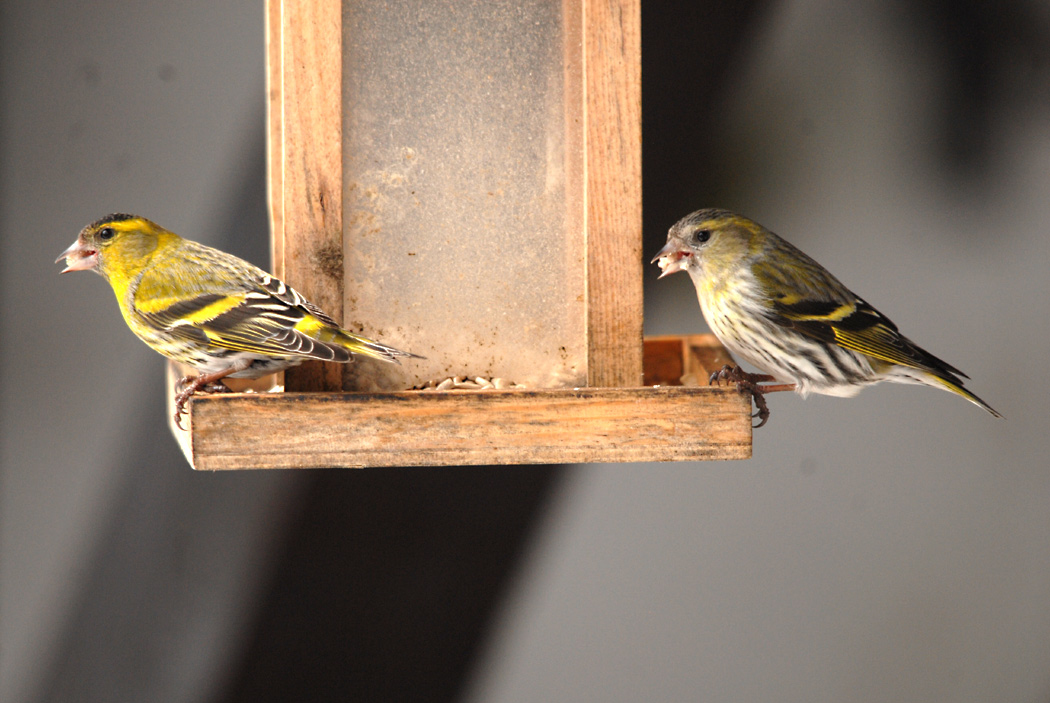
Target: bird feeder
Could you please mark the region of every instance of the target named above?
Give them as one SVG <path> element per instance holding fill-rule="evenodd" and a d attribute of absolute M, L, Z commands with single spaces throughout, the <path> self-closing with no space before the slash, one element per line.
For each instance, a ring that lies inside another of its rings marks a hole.
<path fill-rule="evenodd" d="M 274 273 L 353 331 L 427 358 L 394 365 L 363 358 L 349 365 L 310 362 L 284 372 L 284 392 L 198 395 L 190 401 L 188 432 L 171 427 L 194 468 L 205 469 L 610 462 L 748 458 L 751 444 L 750 398 L 730 388 L 679 385 L 681 376 L 705 377 L 730 359 L 712 336 L 642 339 L 640 6 L 638 0 L 529 0 L 512 4 L 467 0 L 440 3 L 268 0 L 269 189 Z M 506 379 L 509 387 L 478 390 L 410 390 L 450 376 Z"/>

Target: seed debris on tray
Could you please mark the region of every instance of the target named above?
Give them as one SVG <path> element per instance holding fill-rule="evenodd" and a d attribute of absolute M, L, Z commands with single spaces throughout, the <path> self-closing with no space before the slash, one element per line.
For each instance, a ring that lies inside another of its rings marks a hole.
<path fill-rule="evenodd" d="M 521 389 L 527 386 L 511 382 L 499 377 L 468 376 L 461 375 L 437 380 L 429 380 L 422 384 L 414 386 L 411 390 L 432 391 L 473 390 L 506 389 Z"/>

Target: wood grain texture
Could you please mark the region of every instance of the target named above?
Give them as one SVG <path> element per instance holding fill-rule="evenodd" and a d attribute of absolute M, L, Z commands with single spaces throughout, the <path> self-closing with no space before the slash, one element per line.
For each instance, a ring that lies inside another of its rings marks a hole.
<path fill-rule="evenodd" d="M 582 121 L 582 197 L 581 214 L 567 219 L 571 227 L 581 227 L 585 259 L 587 382 L 592 387 L 632 387 L 642 382 L 641 169 L 640 0 L 566 0 L 566 45 L 575 68 L 567 70 L 567 115 L 568 131 L 575 133 L 575 121 Z M 270 188 L 275 272 L 338 320 L 343 321 L 342 152 L 342 20 L 340 3 L 299 0 L 270 0 L 267 11 L 270 94 Z M 288 372 L 286 382 L 289 390 L 336 390 L 346 386 L 341 367 L 309 363 Z M 578 172 L 573 155 L 568 166 L 571 174 Z"/>
<path fill-rule="evenodd" d="M 342 233 L 342 3 L 329 1 L 271 0 L 266 14 L 269 22 L 268 45 L 271 109 L 270 123 L 271 219 L 273 224 L 274 266 L 276 274 L 337 320 L 343 318 Z M 341 390 L 343 370 L 339 365 L 310 362 L 285 373 L 289 389 L 305 391 Z"/>
<path fill-rule="evenodd" d="M 199 396 L 191 400 L 186 432 L 169 425 L 190 463 L 197 469 L 418 466 L 426 465 L 570 463 L 745 459 L 751 457 L 751 399 L 726 386 L 658 387 L 482 391 L 366 393 L 266 393 Z M 674 377 L 683 370 L 702 375 L 718 369 L 729 356 L 711 334 L 686 337 L 660 337 L 646 343 L 648 360 L 664 359 L 658 366 Z M 168 384 L 171 389 L 181 372 L 169 363 Z M 650 375 L 663 385 L 677 382 L 655 371 Z M 169 395 L 169 415 L 173 405 L 173 393 Z"/>
<path fill-rule="evenodd" d="M 284 135 L 282 123 L 283 107 L 283 63 L 281 59 L 281 47 L 282 27 L 281 20 L 282 0 L 268 0 L 266 4 L 265 24 L 267 65 L 266 76 L 267 98 L 267 176 L 271 239 L 271 257 L 273 274 L 284 280 L 283 172 L 284 154 Z"/>
<path fill-rule="evenodd" d="M 585 238 L 587 263 L 586 286 L 588 317 L 588 384 L 593 387 L 636 386 L 642 382 L 642 291 L 641 92 L 641 51 L 640 0 L 589 0 L 583 3 L 584 99 Z"/>
<path fill-rule="evenodd" d="M 197 469 L 352 467 L 660 461 L 707 459 L 741 459 L 750 457 L 751 424 L 747 397 L 730 388 L 666 388 L 434 392 L 233 394 L 195 398 L 192 402 L 191 456 Z"/>

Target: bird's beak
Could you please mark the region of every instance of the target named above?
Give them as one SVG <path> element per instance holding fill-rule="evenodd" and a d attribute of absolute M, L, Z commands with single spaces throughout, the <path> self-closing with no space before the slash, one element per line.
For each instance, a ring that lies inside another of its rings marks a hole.
<path fill-rule="evenodd" d="M 691 254 L 689 252 L 680 250 L 676 242 L 670 239 L 665 245 L 653 258 L 650 263 L 658 263 L 662 272 L 659 278 L 661 278 L 684 269 L 683 260 L 687 259 Z"/>
<path fill-rule="evenodd" d="M 60 272 L 63 273 L 81 270 L 95 270 L 98 264 L 98 251 L 86 245 L 78 239 L 70 247 L 57 257 L 55 264 L 65 260 L 67 267 Z"/>

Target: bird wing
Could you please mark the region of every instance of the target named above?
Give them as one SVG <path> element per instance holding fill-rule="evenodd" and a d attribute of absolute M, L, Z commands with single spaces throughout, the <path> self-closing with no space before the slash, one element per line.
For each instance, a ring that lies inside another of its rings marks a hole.
<path fill-rule="evenodd" d="M 322 342 L 304 331 L 315 332 L 320 329 L 339 330 L 338 324 L 329 316 L 282 282 L 261 271 L 220 270 L 218 275 L 197 271 L 195 277 L 169 275 L 161 282 L 143 279 L 135 292 L 135 310 L 140 320 L 154 329 L 187 341 L 238 351 L 280 356 L 295 355 L 330 361 L 349 361 L 352 351 L 340 344 Z M 175 292 L 170 280 L 188 283 Z"/>
<path fill-rule="evenodd" d="M 892 321 L 846 287 L 818 264 L 805 256 L 803 263 L 788 272 L 765 263 L 755 263 L 756 279 L 764 291 L 768 304 L 768 317 L 778 324 L 795 330 L 809 337 L 845 348 L 893 364 L 967 378 L 962 372 L 922 349 L 901 334 Z"/>

